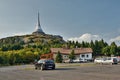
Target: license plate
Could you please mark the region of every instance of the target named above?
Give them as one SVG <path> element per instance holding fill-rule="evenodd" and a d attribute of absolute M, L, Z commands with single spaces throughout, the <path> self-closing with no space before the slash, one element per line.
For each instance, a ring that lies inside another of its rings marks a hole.
<path fill-rule="evenodd" d="M 52 66 L 47 66 L 50 67 L 54 67 Z"/>

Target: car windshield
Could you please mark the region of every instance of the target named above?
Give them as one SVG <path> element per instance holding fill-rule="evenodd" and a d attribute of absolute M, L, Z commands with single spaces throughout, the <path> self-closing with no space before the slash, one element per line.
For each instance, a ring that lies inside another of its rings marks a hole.
<path fill-rule="evenodd" d="M 44 63 L 42 62 L 49 63 L 54 63 L 54 61 L 52 60 L 39 60 L 38 63 Z"/>
<path fill-rule="evenodd" d="M 111 60 L 111 58 L 108 58 L 108 60 Z"/>
<path fill-rule="evenodd" d="M 46 61 L 44 60 L 39 60 L 38 63 L 42 63 Z"/>
<path fill-rule="evenodd" d="M 54 63 L 54 61 L 52 60 L 45 60 L 46 63 Z"/>
<path fill-rule="evenodd" d="M 97 58 L 94 60 L 101 60 L 101 58 Z"/>

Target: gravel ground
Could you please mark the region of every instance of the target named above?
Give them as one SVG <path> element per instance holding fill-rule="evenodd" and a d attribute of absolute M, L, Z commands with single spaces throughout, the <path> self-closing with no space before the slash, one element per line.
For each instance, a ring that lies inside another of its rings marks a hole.
<path fill-rule="evenodd" d="M 42 71 L 40 70 L 36 70 L 34 69 L 34 65 L 25 65 L 17 66 L 1 67 L 0 70 L 0 80 L 120 80 L 120 67 L 119 63 L 118 65 L 100 65 L 85 63 L 86 64 L 75 63 L 73 64 L 58 64 L 56 65 L 56 69 L 54 70 L 46 70 Z"/>

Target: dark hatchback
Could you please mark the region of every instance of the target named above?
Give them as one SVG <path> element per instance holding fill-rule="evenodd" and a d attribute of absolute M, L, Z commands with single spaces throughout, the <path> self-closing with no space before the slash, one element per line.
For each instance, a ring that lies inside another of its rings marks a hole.
<path fill-rule="evenodd" d="M 35 63 L 35 69 L 45 70 L 46 69 L 55 69 L 55 64 L 53 60 L 43 59 L 40 60 Z"/>

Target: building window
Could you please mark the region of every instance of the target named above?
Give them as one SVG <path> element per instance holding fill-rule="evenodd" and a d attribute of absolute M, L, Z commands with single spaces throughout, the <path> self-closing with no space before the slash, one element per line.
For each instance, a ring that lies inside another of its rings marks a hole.
<path fill-rule="evenodd" d="M 83 57 L 85 57 L 85 55 L 80 55 Z"/>
<path fill-rule="evenodd" d="M 89 57 L 89 55 L 86 55 L 86 57 Z"/>
<path fill-rule="evenodd" d="M 66 58 L 69 56 L 65 55 L 63 56 Z"/>

